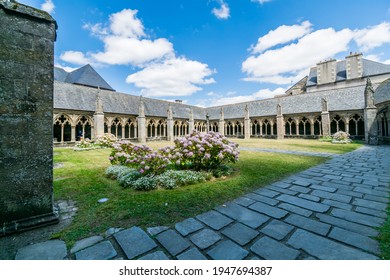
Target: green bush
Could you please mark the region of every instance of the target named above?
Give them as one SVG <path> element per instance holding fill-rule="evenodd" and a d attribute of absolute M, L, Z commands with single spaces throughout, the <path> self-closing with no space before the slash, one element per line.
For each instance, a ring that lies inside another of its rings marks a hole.
<path fill-rule="evenodd" d="M 227 165 L 220 165 L 220 166 L 213 170 L 212 171 L 212 175 L 217 178 L 219 178 L 223 176 L 228 176 L 232 174 L 234 170 L 233 169 L 231 166 Z"/>
<path fill-rule="evenodd" d="M 129 168 L 125 166 L 119 165 L 111 165 L 106 169 L 105 174 L 106 177 L 112 179 L 116 179 L 122 174 L 120 173 L 125 173 L 132 169 Z"/>
<path fill-rule="evenodd" d="M 143 176 L 132 182 L 131 187 L 136 190 L 144 191 L 148 191 L 153 190 L 157 188 L 157 182 L 155 178 L 151 176 Z"/>
<path fill-rule="evenodd" d="M 132 186 L 133 182 L 142 176 L 143 175 L 136 170 L 137 169 L 129 168 L 129 170 L 121 173 L 120 174 L 117 179 L 119 184 L 123 187 L 127 188 Z"/>
<path fill-rule="evenodd" d="M 169 170 L 155 177 L 155 181 L 156 180 L 159 187 L 167 189 L 173 189 L 182 186 L 194 184 L 206 181 L 206 179 L 210 179 L 210 173 L 192 171 L 190 170 Z"/>

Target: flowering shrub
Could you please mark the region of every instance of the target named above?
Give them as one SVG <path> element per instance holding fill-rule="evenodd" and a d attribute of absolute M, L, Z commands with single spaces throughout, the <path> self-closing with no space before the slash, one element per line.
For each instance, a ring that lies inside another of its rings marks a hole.
<path fill-rule="evenodd" d="M 199 172 L 188 170 L 169 170 L 155 177 L 157 182 L 158 186 L 167 189 L 171 189 L 186 185 L 194 184 L 205 181 L 210 178 L 207 173 L 203 172 Z"/>
<path fill-rule="evenodd" d="M 352 141 L 349 138 L 350 135 L 347 133 L 342 131 L 338 131 L 331 137 L 333 138 L 332 143 L 349 143 Z"/>
<path fill-rule="evenodd" d="M 123 187 L 127 188 L 131 188 L 135 180 L 139 179 L 142 175 L 141 173 L 134 169 L 129 169 L 129 170 L 120 174 L 117 179 L 119 184 Z"/>
<path fill-rule="evenodd" d="M 95 143 L 100 146 L 103 147 L 112 147 L 112 143 L 113 145 L 116 141 L 117 143 L 117 139 L 115 135 L 108 133 L 103 134 L 105 135 L 100 136 L 97 138 Z"/>
<path fill-rule="evenodd" d="M 127 172 L 132 169 L 125 166 L 119 165 L 114 165 L 110 166 L 106 169 L 105 174 L 106 177 L 112 179 L 116 179 L 123 173 Z"/>
<path fill-rule="evenodd" d="M 93 143 L 90 139 L 86 138 L 76 143 L 75 147 L 80 148 L 89 148 L 93 147 Z"/>
<path fill-rule="evenodd" d="M 176 165 L 178 169 L 211 170 L 216 168 L 222 164 L 226 164 L 230 162 L 235 163 L 238 159 L 239 153 L 238 149 L 238 144 L 230 141 L 219 133 L 211 132 L 205 134 L 195 131 L 188 136 L 175 140 L 175 149 L 170 149 L 171 159 Z"/>
<path fill-rule="evenodd" d="M 143 176 L 134 181 L 133 182 L 131 186 L 133 189 L 138 190 L 149 191 L 157 188 L 157 182 L 155 178 L 151 176 Z"/>

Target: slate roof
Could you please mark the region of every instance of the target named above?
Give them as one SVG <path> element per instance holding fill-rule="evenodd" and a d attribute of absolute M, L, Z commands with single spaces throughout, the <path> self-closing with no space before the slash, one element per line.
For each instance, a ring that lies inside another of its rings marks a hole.
<path fill-rule="evenodd" d="M 362 58 L 363 73 L 363 77 L 369 77 L 383 74 L 390 73 L 390 66 L 382 63 L 376 62 Z M 336 82 L 338 82 L 346 80 L 346 61 L 342 60 L 337 62 L 336 67 Z M 317 85 L 317 68 L 313 66 L 310 70 L 308 80 L 306 86 L 313 86 Z"/>
<path fill-rule="evenodd" d="M 390 100 L 390 79 L 387 79 L 387 80 L 381 83 L 375 91 L 374 96 L 374 100 L 375 104 L 379 104 Z"/>
<path fill-rule="evenodd" d="M 84 66 L 71 72 L 67 72 L 63 69 L 56 67 L 54 69 L 54 79 L 57 81 L 69 83 L 73 84 L 77 84 L 91 87 L 104 89 L 112 91 L 116 91 L 95 71 L 93 67 L 88 64 Z"/>

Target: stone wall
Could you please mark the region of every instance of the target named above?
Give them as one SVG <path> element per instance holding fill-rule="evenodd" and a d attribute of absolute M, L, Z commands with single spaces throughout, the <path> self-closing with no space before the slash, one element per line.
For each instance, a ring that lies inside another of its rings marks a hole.
<path fill-rule="evenodd" d="M 56 23 L 52 17 L 46 13 L 18 3 L 0 0 L 0 143 L 0 236 L 6 234 L 50 223 L 56 222 L 57 218 L 53 211 L 53 177 L 52 173 L 53 163 L 52 137 L 53 79 L 54 43 L 56 36 Z"/>

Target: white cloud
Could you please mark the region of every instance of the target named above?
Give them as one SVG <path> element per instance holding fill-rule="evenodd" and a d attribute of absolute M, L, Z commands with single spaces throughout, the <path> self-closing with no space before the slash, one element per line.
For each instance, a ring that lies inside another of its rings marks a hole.
<path fill-rule="evenodd" d="M 64 69 L 66 72 L 71 72 L 79 68 L 75 68 L 61 65 L 62 64 L 55 64 L 55 67 Z"/>
<path fill-rule="evenodd" d="M 218 2 L 220 2 L 221 6 L 220 8 L 214 8 L 212 9 L 212 13 L 219 19 L 226 19 L 230 17 L 230 9 L 227 3 L 226 3 L 222 0 Z"/>
<path fill-rule="evenodd" d="M 363 52 L 369 51 L 386 43 L 390 43 L 390 22 L 385 22 L 378 25 L 359 30 L 357 30 L 355 36 L 355 40 L 358 45 Z"/>
<path fill-rule="evenodd" d="M 98 37 L 104 44 L 104 51 L 96 52 L 90 52 L 85 54 L 75 51 L 67 51 L 59 57 L 66 62 L 77 64 L 85 64 L 86 61 L 93 64 L 97 64 L 101 63 L 111 65 L 131 65 L 140 67 L 146 63 L 166 58 L 170 58 L 174 56 L 173 45 L 166 38 L 161 38 L 154 40 L 147 39 L 142 22 L 136 17 L 138 10 L 125 9 L 117 13 L 111 14 L 108 27 L 101 23 L 93 24 L 85 24 L 82 28 L 90 30 L 91 34 Z"/>
<path fill-rule="evenodd" d="M 252 53 L 260 53 L 272 47 L 276 46 L 280 44 L 284 44 L 300 38 L 306 35 L 311 32 L 312 28 L 312 24 L 308 21 L 304 21 L 301 25 L 294 25 L 290 26 L 284 25 L 280 26 L 276 29 L 271 31 L 267 34 L 259 38 L 257 44 L 252 49 Z"/>
<path fill-rule="evenodd" d="M 127 83 L 132 83 L 137 87 L 142 89 L 141 94 L 147 96 L 159 97 L 162 96 L 187 96 L 203 89 L 198 85 L 204 85 L 214 83 L 216 81 L 212 78 L 208 77 L 215 72 L 208 68 L 208 65 L 196 61 L 188 60 L 185 58 L 172 58 L 159 63 L 150 64 L 143 69 L 135 73 L 128 76 L 126 80 Z"/>
<path fill-rule="evenodd" d="M 54 2 L 53 4 L 52 0 L 45 0 L 45 2 L 41 4 L 41 9 L 44 11 L 48 12 L 50 14 L 54 13 L 55 7 Z"/>
<path fill-rule="evenodd" d="M 262 4 L 267 3 L 265 2 L 270 2 L 273 0 L 251 0 L 251 2 L 256 2 Z"/>
<path fill-rule="evenodd" d="M 233 104 L 244 102 L 249 102 L 251 101 L 265 99 L 274 97 L 275 95 L 284 94 L 286 89 L 279 87 L 274 90 L 266 89 L 262 89 L 252 94 L 248 95 L 231 96 L 230 92 L 224 94 L 220 94 L 214 93 L 212 98 L 206 100 L 202 100 L 202 102 L 195 106 L 206 107 L 220 106 L 224 105 Z"/>
<path fill-rule="evenodd" d="M 84 53 L 77 51 L 66 51 L 60 55 L 60 58 L 61 60 L 72 64 L 79 65 L 91 64 L 92 62 L 91 60 L 84 55 Z"/>

